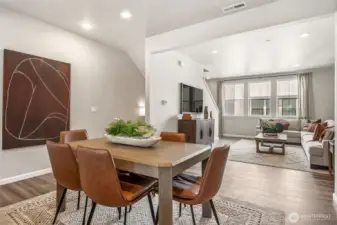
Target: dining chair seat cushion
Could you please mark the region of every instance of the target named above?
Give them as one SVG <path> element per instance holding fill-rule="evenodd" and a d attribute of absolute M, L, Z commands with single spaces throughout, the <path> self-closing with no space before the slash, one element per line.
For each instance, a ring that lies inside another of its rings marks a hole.
<path fill-rule="evenodd" d="M 193 200 L 198 195 L 200 188 L 200 180 L 198 179 L 195 180 L 195 182 L 191 182 L 185 179 L 184 179 L 180 176 L 176 176 L 173 180 L 173 195 L 175 199 L 177 198 L 189 200 Z"/>
<path fill-rule="evenodd" d="M 180 178 L 189 182 L 199 184 L 200 186 L 202 179 L 202 177 L 200 176 L 194 175 L 192 174 L 182 173 L 178 175 L 176 175 Z"/>
<path fill-rule="evenodd" d="M 130 202 L 136 201 L 141 198 L 149 192 L 154 186 L 157 182 L 157 180 L 148 177 L 135 175 L 133 174 L 129 175 L 121 174 L 123 175 L 119 175 L 119 176 L 122 192 L 124 199 Z"/>

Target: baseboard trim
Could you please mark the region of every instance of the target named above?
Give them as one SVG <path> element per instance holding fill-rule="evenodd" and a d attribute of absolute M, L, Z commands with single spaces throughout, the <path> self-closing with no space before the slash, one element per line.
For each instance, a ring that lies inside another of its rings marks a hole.
<path fill-rule="evenodd" d="M 51 168 L 47 168 L 47 169 L 36 171 L 20 175 L 12 177 L 7 178 L 0 180 L 0 186 L 3 185 L 16 182 L 19 181 L 31 178 L 43 175 L 50 173 L 52 173 L 52 169 Z"/>
<path fill-rule="evenodd" d="M 252 136 L 241 135 L 229 134 L 223 134 L 222 137 L 237 138 L 249 139 L 253 139 L 256 137 Z"/>

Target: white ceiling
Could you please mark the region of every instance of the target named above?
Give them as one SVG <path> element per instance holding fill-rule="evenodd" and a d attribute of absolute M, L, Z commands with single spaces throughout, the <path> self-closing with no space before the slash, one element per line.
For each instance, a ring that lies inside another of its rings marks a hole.
<path fill-rule="evenodd" d="M 0 0 L 0 5 L 13 10 L 30 16 L 84 36 L 97 40 L 105 44 L 113 46 L 127 51 L 131 49 L 136 45 L 144 41 L 146 24 L 145 12 L 147 7 L 146 0 L 61 0 Z M 124 9 L 129 9 L 133 15 L 133 19 L 129 21 L 120 20 L 120 12 Z M 84 20 L 92 22 L 94 26 L 93 30 L 87 31 L 82 29 L 81 24 Z"/>
<path fill-rule="evenodd" d="M 204 65 L 211 70 L 216 71 L 216 73 L 209 73 L 214 77 L 223 77 L 255 74 L 262 73 L 272 73 L 318 67 L 334 63 L 334 15 L 332 15 L 280 25 L 238 34 L 216 39 L 197 45 L 184 48 L 180 50 L 183 54 L 187 55 L 192 59 L 197 62 Z M 301 38 L 300 35 L 306 33 L 311 35 L 307 38 Z M 217 50 L 218 54 L 212 54 L 212 50 Z"/>
<path fill-rule="evenodd" d="M 179 28 L 224 16 L 221 10 L 223 8 L 235 4 L 235 3 L 246 2 L 247 7 L 241 10 L 235 11 L 235 13 L 245 10 L 260 6 L 278 0 L 150 0 L 148 17 L 147 36 L 150 36 L 165 32 Z"/>

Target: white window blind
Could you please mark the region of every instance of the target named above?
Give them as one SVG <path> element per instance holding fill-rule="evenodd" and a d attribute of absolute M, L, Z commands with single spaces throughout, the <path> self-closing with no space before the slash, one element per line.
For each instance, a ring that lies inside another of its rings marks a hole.
<path fill-rule="evenodd" d="M 223 104 L 223 108 L 224 116 L 243 116 L 244 114 L 244 85 L 243 83 L 240 83 L 236 84 L 224 84 L 223 89 L 223 100 L 224 98 Z"/>
<path fill-rule="evenodd" d="M 252 116 L 269 116 L 271 112 L 271 100 L 270 102 L 271 94 L 271 83 L 270 81 L 267 81 L 263 82 L 255 82 L 249 83 L 249 114 Z"/>
<path fill-rule="evenodd" d="M 277 81 L 277 91 L 278 111 L 277 109 L 278 116 L 284 116 L 293 117 L 297 116 L 298 112 L 298 80 L 295 78 L 287 80 L 281 80 Z"/>

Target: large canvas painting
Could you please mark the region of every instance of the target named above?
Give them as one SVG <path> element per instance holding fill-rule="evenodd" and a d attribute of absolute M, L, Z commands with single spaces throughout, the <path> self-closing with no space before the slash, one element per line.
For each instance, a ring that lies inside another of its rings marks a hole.
<path fill-rule="evenodd" d="M 70 64 L 10 50 L 4 50 L 4 66 L 3 99 L 3 136 L 2 143 L 3 149 L 7 149 L 45 144 L 47 140 L 55 141 L 59 141 L 60 131 L 69 130 L 70 108 Z"/>

